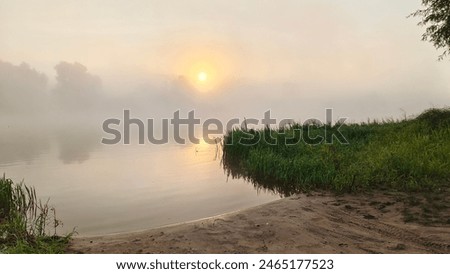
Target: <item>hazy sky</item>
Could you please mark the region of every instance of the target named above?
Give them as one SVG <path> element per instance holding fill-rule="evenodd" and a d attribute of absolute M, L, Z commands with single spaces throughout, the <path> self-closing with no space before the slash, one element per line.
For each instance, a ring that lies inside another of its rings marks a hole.
<path fill-rule="evenodd" d="M 381 115 L 396 115 L 401 107 L 413 112 L 434 105 L 448 105 L 450 101 L 450 61 L 436 62 L 439 54 L 431 44 L 420 41 L 423 28 L 416 26 L 417 18 L 405 18 L 420 6 L 420 0 L 339 0 L 246 1 L 196 0 L 187 1 L 171 0 L 154 1 L 148 0 L 119 1 L 113 0 L 44 1 L 0 0 L 0 60 L 17 65 L 23 62 L 48 75 L 51 85 L 55 75 L 54 66 L 61 61 L 78 62 L 87 67 L 89 72 L 101 77 L 105 93 L 130 92 L 133 86 L 146 81 L 156 83 L 181 76 L 190 79 L 198 66 L 207 66 L 213 83 L 213 88 L 227 92 L 227 88 L 236 92 L 248 92 L 235 87 L 242 84 L 247 90 L 265 87 L 283 89 L 282 94 L 301 100 L 320 100 L 328 105 L 345 106 L 343 102 L 348 101 L 347 107 L 362 102 L 350 111 L 356 116 Z M 374 112 L 362 113 L 368 104 L 379 104 Z M 402 104 L 403 100 L 413 100 L 414 102 Z M 305 96 L 306 92 L 317 94 Z M 263 91 L 270 93 L 270 88 Z"/>

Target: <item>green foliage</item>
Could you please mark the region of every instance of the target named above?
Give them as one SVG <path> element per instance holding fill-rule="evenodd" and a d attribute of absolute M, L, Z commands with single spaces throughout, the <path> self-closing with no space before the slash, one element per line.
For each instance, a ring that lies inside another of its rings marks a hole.
<path fill-rule="evenodd" d="M 326 125 L 311 128 L 299 125 L 292 125 L 285 129 L 273 129 L 255 130 L 235 129 L 227 134 L 224 139 L 223 164 L 229 175 L 237 177 L 244 177 L 259 187 L 274 190 L 286 195 L 300 191 L 318 188 L 339 191 L 356 191 L 384 186 L 393 189 L 410 191 L 432 189 L 449 183 L 450 173 L 450 109 L 429 109 L 415 119 L 399 121 L 370 122 L 361 124 L 339 125 L 332 127 Z M 326 131 L 335 131 L 339 129 L 348 141 L 347 145 L 335 141 L 313 145 L 300 140 L 300 136 L 308 133 L 312 136 L 326 136 Z M 269 136 L 278 141 L 275 145 Z"/>
<path fill-rule="evenodd" d="M 422 37 L 423 40 L 432 42 L 434 46 L 438 49 L 444 49 L 444 53 L 440 56 L 440 60 L 450 53 L 450 0 L 422 0 L 422 4 L 425 8 L 417 11 L 410 15 L 414 16 L 418 16 L 423 18 L 419 24 L 421 26 L 425 26 L 426 28 L 425 32 Z"/>
<path fill-rule="evenodd" d="M 63 224 L 56 218 L 55 209 L 37 199 L 35 189 L 27 186 L 22 183 L 18 184 L 14 184 L 12 180 L 3 176 L 0 180 L 0 253 L 62 253 L 67 245 L 72 234 L 62 237 L 56 236 L 56 228 Z M 52 230 L 51 232 L 49 226 Z"/>

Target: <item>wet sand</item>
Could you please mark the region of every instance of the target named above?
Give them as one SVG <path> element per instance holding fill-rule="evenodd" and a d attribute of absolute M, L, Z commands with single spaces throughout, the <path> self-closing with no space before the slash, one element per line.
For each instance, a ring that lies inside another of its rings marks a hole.
<path fill-rule="evenodd" d="M 423 225 L 415 223 L 405 223 L 402 211 L 405 205 L 393 196 L 383 194 L 341 195 L 313 193 L 297 195 L 256 207 L 207 219 L 134 233 L 111 235 L 96 237 L 76 237 L 71 243 L 67 253 L 450 253 L 450 224 L 444 223 L 436 225 Z"/>

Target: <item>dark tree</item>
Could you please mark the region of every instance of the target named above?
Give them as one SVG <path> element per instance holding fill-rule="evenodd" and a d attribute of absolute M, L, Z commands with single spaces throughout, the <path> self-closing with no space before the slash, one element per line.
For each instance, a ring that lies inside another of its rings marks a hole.
<path fill-rule="evenodd" d="M 422 5 L 425 7 L 411 14 L 411 16 L 415 16 L 421 17 L 421 22 L 418 24 L 421 26 L 425 26 L 426 30 L 421 39 L 425 41 L 429 41 L 438 49 L 442 49 L 445 51 L 438 57 L 441 61 L 446 55 L 450 55 L 450 0 L 422 0 Z"/>

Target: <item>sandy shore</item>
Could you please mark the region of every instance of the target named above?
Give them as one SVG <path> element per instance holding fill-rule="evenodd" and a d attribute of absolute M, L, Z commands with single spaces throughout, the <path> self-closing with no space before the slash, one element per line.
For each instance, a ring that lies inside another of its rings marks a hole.
<path fill-rule="evenodd" d="M 305 195 L 301 194 L 253 208 L 208 219 L 135 233 L 95 237 L 79 237 L 72 240 L 68 253 L 450 253 L 450 225 L 446 224 L 427 226 L 404 222 L 401 212 L 405 205 L 389 195 L 371 194 L 353 196 L 349 195 L 337 196 L 330 194 L 319 194 Z"/>

